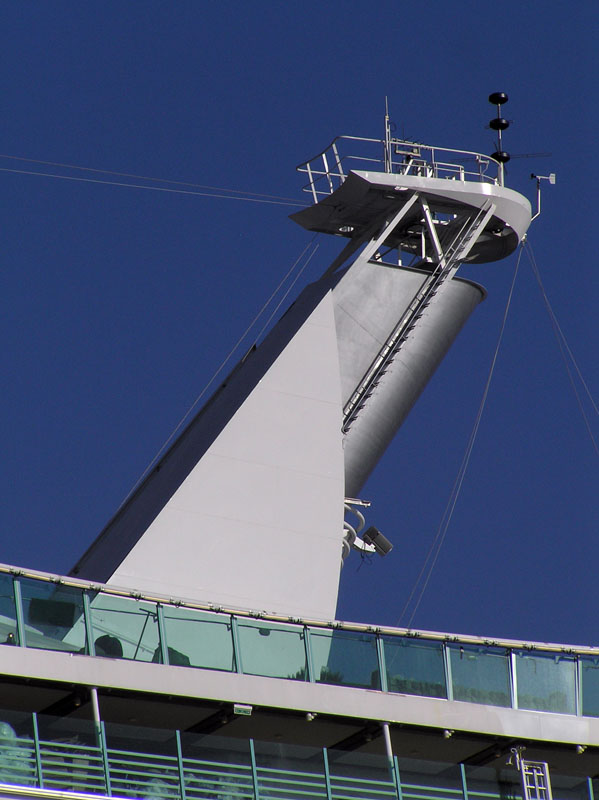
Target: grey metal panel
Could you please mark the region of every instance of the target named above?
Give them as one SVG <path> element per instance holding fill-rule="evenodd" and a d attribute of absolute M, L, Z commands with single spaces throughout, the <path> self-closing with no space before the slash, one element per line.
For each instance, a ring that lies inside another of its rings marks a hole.
<path fill-rule="evenodd" d="M 475 283 L 454 279 L 445 286 L 443 291 L 425 311 L 422 317 L 403 345 L 387 372 L 382 377 L 371 396 L 350 427 L 344 443 L 346 494 L 351 497 L 358 496 L 362 487 L 471 313 L 485 296 L 484 289 Z M 408 273 L 398 272 L 398 280 L 412 285 L 415 279 Z"/>
<path fill-rule="evenodd" d="M 355 236 L 356 232 L 365 230 L 380 215 L 390 214 L 409 198 L 413 192 L 418 192 L 430 205 L 432 211 L 444 214 L 459 214 L 468 209 L 482 208 L 490 199 L 495 206 L 495 213 L 473 248 L 467 261 L 479 263 L 501 259 L 513 252 L 530 224 L 531 210 L 529 201 L 519 193 L 496 184 L 454 180 L 389 173 L 352 171 L 340 187 L 319 202 L 291 215 L 290 218 L 306 229 L 337 235 Z M 388 245 L 395 246 L 400 242 L 416 244 L 417 239 L 410 235 L 410 228 L 419 222 L 419 213 L 415 208 L 390 238 Z M 456 230 L 461 226 L 458 219 L 448 225 Z"/>
<path fill-rule="evenodd" d="M 358 259 L 344 275 L 333 291 L 342 387 L 342 397 L 344 406 L 356 388 L 384 343 L 425 280 L 427 272 L 395 267 L 373 262 L 365 263 Z"/>

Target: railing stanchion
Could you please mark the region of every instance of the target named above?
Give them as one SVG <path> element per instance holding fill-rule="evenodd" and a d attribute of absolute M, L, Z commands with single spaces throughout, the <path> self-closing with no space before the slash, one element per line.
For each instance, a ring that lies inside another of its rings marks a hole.
<path fill-rule="evenodd" d="M 326 789 L 327 796 L 327 800 L 332 800 L 332 795 L 329 764 L 327 748 L 323 746 L 323 757 L 324 773 Z"/>
<path fill-rule="evenodd" d="M 254 800 L 260 800 L 259 795 L 259 788 L 257 768 L 255 753 L 254 743 L 253 739 L 249 739 L 249 744 L 251 763 L 252 777 L 254 796 Z"/>
<path fill-rule="evenodd" d="M 398 759 L 396 755 L 394 755 L 393 760 L 393 773 L 397 800 L 403 800 L 402 793 L 400 772 L 399 769 Z"/>
<path fill-rule="evenodd" d="M 236 672 L 239 674 L 243 674 L 243 668 L 238 628 L 237 619 L 235 616 L 231 615 L 231 630 L 233 646 L 233 650 Z"/>
<path fill-rule="evenodd" d="M 158 603 L 157 606 L 157 619 L 160 644 L 160 651 L 163 664 L 170 664 L 166 634 L 166 627 L 164 617 L 164 608 L 162 604 Z"/>
<path fill-rule="evenodd" d="M 18 645 L 22 647 L 26 647 L 24 618 L 22 600 L 21 587 L 19 578 L 16 576 L 13 577 L 13 586 L 17 633 Z"/>
<path fill-rule="evenodd" d="M 179 779 L 180 793 L 181 800 L 186 800 L 185 781 L 182 748 L 180 731 L 176 730 L 177 761 Z"/>
<path fill-rule="evenodd" d="M 87 590 L 84 590 L 82 594 L 83 601 L 84 621 L 86 636 L 86 644 L 87 642 L 86 651 L 91 656 L 95 656 L 95 644 L 93 638 L 93 632 L 91 616 L 91 608 L 89 594 Z"/>
<path fill-rule="evenodd" d="M 107 796 L 112 796 L 110 773 L 106 735 L 104 722 L 100 721 L 100 747 L 103 767 L 106 792 Z"/>
<path fill-rule="evenodd" d="M 468 800 L 468 793 L 466 773 L 466 768 L 464 764 L 460 762 L 460 771 L 462 788 L 463 800 Z"/>
<path fill-rule="evenodd" d="M 33 711 L 32 716 L 33 734 L 37 778 L 37 782 L 40 789 L 44 789 L 43 773 L 41 755 L 37 714 Z"/>

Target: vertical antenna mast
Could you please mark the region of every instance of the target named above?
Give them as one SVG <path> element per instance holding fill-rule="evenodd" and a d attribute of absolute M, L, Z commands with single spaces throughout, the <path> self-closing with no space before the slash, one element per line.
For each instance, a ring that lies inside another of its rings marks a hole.
<path fill-rule="evenodd" d="M 392 172 L 391 166 L 392 160 L 391 155 L 391 134 L 390 121 L 388 107 L 388 98 L 386 95 L 385 100 L 385 129 L 384 152 L 384 170 L 387 174 Z"/>
<path fill-rule="evenodd" d="M 488 98 L 490 103 L 497 106 L 497 117 L 490 121 L 489 126 L 491 129 L 497 132 L 497 150 L 490 156 L 500 163 L 499 177 L 501 186 L 504 186 L 504 166 L 510 159 L 510 155 L 503 150 L 502 139 L 502 131 L 509 127 L 509 121 L 501 116 L 501 106 L 508 101 L 508 95 L 503 92 L 494 92 Z"/>

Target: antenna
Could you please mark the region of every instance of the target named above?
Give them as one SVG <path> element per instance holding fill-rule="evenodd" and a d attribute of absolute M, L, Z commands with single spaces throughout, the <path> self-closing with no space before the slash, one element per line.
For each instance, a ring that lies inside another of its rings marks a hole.
<path fill-rule="evenodd" d="M 489 95 L 489 102 L 497 106 L 497 117 L 490 121 L 489 127 L 497 132 L 497 151 L 490 156 L 502 164 L 507 163 L 510 159 L 509 153 L 503 151 L 502 142 L 502 131 L 506 130 L 509 126 L 510 122 L 501 116 L 501 106 L 509 100 L 508 95 L 503 92 L 496 92 Z"/>
<path fill-rule="evenodd" d="M 537 211 L 531 219 L 531 222 L 541 215 L 541 180 L 547 180 L 550 185 L 555 185 L 556 181 L 556 173 L 551 173 L 547 176 L 543 176 L 532 173 L 530 177 L 532 179 L 536 179 L 537 185 Z"/>
<path fill-rule="evenodd" d="M 391 173 L 392 169 L 391 164 L 391 129 L 388 105 L 388 97 L 385 95 L 385 129 L 384 152 L 384 169 L 386 173 Z"/>

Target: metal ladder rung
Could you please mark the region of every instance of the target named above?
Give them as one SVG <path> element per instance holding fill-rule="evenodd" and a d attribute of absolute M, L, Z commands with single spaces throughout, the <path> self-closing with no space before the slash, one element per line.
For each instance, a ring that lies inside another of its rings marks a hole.
<path fill-rule="evenodd" d="M 521 760 L 520 763 L 524 800 L 552 800 L 552 795 L 548 764 L 545 762 L 537 762 Z"/>
<path fill-rule="evenodd" d="M 480 233 L 480 225 L 493 205 L 489 200 L 467 221 L 448 248 L 442 261 L 434 267 L 426 286 L 416 297 L 407 309 L 401 328 L 396 328 L 370 369 L 359 389 L 354 392 L 345 409 L 343 429 L 346 432 L 379 382 L 383 372 L 394 358 L 400 346 L 407 338 L 416 321 L 420 318 L 446 280 L 452 277 L 457 268 L 456 263 L 472 238 Z"/>

